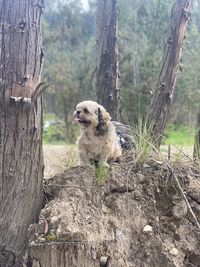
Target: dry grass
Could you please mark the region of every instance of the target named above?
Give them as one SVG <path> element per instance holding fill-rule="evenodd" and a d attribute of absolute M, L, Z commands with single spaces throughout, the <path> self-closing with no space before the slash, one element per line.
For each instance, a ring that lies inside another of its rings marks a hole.
<path fill-rule="evenodd" d="M 77 151 L 75 146 L 63 145 L 45 145 L 43 146 L 44 150 L 44 160 L 45 166 L 44 177 L 46 178 L 51 177 L 54 175 L 58 174 L 71 167 L 77 165 L 78 162 Z M 187 161 L 190 159 L 192 160 L 193 147 L 191 146 L 186 147 L 176 146 L 171 146 L 171 156 L 173 160 L 179 162 L 183 161 Z M 167 157 L 168 150 L 168 146 L 166 145 L 161 147 L 161 151 L 163 155 Z"/>
<path fill-rule="evenodd" d="M 78 162 L 77 151 L 75 146 L 60 145 L 45 145 L 43 146 L 44 152 L 44 161 L 45 167 L 44 174 L 44 178 L 49 178 L 57 174 L 61 173 L 65 170 L 73 166 L 77 165 Z"/>
<path fill-rule="evenodd" d="M 170 148 L 170 158 L 174 161 L 180 162 L 181 161 L 192 161 L 193 159 L 193 146 L 185 146 L 175 145 L 171 145 Z M 160 149 L 163 156 L 167 158 L 168 156 L 168 152 L 169 146 L 167 145 L 162 145 Z"/>

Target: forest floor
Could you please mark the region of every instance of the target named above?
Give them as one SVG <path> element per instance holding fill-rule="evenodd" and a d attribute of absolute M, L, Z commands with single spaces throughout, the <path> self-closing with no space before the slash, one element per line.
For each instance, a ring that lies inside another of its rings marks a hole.
<path fill-rule="evenodd" d="M 46 178 L 51 177 L 54 175 L 61 173 L 65 170 L 70 168 L 71 167 L 77 165 L 78 161 L 77 155 L 77 151 L 75 145 L 56 145 L 46 144 L 43 146 L 44 150 L 44 161 L 45 165 L 44 176 Z M 172 147 L 171 145 L 171 154 L 172 158 L 176 161 L 188 160 L 192 159 L 193 147 L 191 146 L 178 146 L 173 145 Z M 161 153 L 167 157 L 168 153 L 168 146 L 164 144 L 161 148 Z"/>
<path fill-rule="evenodd" d="M 200 267 L 200 224 L 200 190 L 199 167 L 192 164 L 188 157 L 192 155 L 192 148 L 184 150 L 180 155 L 180 150 L 175 148 L 173 162 L 151 156 L 142 163 L 134 162 L 133 153 L 125 154 L 120 164 L 113 164 L 105 175 L 107 179 L 100 179 L 94 167 L 77 166 L 77 155 L 75 146 L 44 146 L 45 161 L 46 167 L 45 175 L 49 178 L 45 180 L 44 186 L 46 195 L 46 204 L 41 212 L 38 225 L 32 225 L 31 230 L 34 234 L 30 243 L 30 255 L 33 261 L 33 266 L 48 267 L 97 267 L 101 266 L 118 267 Z M 165 155 L 167 150 L 164 146 Z M 57 171 L 58 175 L 53 176 Z"/>

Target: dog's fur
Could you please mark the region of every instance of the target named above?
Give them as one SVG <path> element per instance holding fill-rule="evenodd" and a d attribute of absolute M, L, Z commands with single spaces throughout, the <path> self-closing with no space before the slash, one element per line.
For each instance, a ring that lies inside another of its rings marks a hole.
<path fill-rule="evenodd" d="M 109 114 L 104 107 L 93 101 L 88 100 L 80 103 L 76 106 L 76 110 L 74 113 L 74 117 L 75 121 L 79 123 L 81 130 L 81 134 L 77 141 L 79 156 L 79 164 L 84 165 L 93 163 L 96 164 L 102 164 L 107 166 L 108 164 L 107 162 L 111 160 L 116 161 L 120 157 L 122 152 L 121 147 L 119 143 L 114 124 L 111 122 L 111 118 Z"/>

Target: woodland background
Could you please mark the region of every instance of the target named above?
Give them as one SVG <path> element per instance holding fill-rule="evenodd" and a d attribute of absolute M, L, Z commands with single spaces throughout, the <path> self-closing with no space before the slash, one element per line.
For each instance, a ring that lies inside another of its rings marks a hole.
<path fill-rule="evenodd" d="M 46 0 L 45 13 L 43 17 L 43 43 L 45 55 L 45 60 L 43 70 L 43 79 L 49 86 L 44 95 L 45 108 L 44 123 L 44 143 L 51 143 L 65 142 L 72 143 L 76 140 L 77 129 L 73 122 L 72 114 L 77 103 L 82 100 L 91 99 L 96 101 L 95 81 L 96 67 L 96 8 L 95 1 L 89 1 L 89 10 L 84 10 L 80 0 L 62 1 L 57 0 L 53 1 Z M 170 11 L 174 1 L 170 0 L 119 0 L 119 23 L 120 83 L 121 96 L 120 101 L 120 113 L 122 122 L 133 124 L 137 123 L 141 118 L 145 118 L 158 77 L 167 35 L 167 31 L 170 15 Z M 194 143 L 193 136 L 197 112 L 199 111 L 200 93 L 199 87 L 200 81 L 200 62 L 199 58 L 200 44 L 200 4 L 199 0 L 193 0 L 192 18 L 189 24 L 189 28 L 184 45 L 183 55 L 167 127 L 165 133 L 164 143 L 185 145 Z"/>
<path fill-rule="evenodd" d="M 101 32 L 111 33 L 112 40 L 118 41 L 114 20 L 116 8 L 109 13 L 107 3 L 112 3 L 114 8 L 117 0 L 90 1 L 88 10 L 82 9 L 81 1 L 1 0 L 0 5 L 0 35 L 1 43 L 0 56 L 1 60 L 0 77 L 0 267 L 39 266 L 43 267 L 100 266 L 199 266 L 200 258 L 199 250 L 200 240 L 199 236 L 200 204 L 199 159 L 200 127 L 194 136 L 194 129 L 198 112 L 200 126 L 199 90 L 200 4 L 197 0 L 193 1 L 192 19 L 190 12 L 192 0 L 143 0 L 139 1 L 119 0 L 120 60 L 120 81 L 121 93 L 120 118 L 122 122 L 141 126 L 142 134 L 136 132 L 139 142 L 133 138 L 135 148 L 125 155 L 121 164 L 114 164 L 108 171 L 102 173 L 100 168 L 77 166 L 77 151 L 74 145 L 44 145 L 44 158 L 42 146 L 42 121 L 43 109 L 42 92 L 46 88 L 44 96 L 44 143 L 61 143 L 74 144 L 79 128 L 73 122 L 73 111 L 78 102 L 87 99 L 97 100 L 96 87 L 105 88 L 98 81 L 99 67 L 96 62 L 96 20 L 103 17 L 106 24 Z M 193 159 L 178 148 L 178 153 L 170 150 L 176 146 L 168 146 L 167 155 L 158 151 L 164 130 L 178 65 L 178 80 L 163 143 L 172 143 L 193 144 Z M 102 70 L 110 62 L 109 71 L 115 70 L 115 82 L 118 77 L 118 51 L 108 39 L 104 38 L 107 43 L 105 56 L 116 58 L 116 62 L 103 61 Z M 159 76 L 160 68 L 165 69 L 162 59 L 165 49 L 168 68 L 164 77 Z M 188 22 L 189 26 L 184 44 L 183 58 L 180 53 Z M 100 3 L 103 8 L 104 13 L 96 12 L 95 2 Z M 148 112 L 147 125 L 141 123 L 145 120 L 150 102 L 154 112 Z M 112 73 L 104 72 L 101 77 L 110 79 Z M 44 53 L 45 57 L 42 80 L 41 75 Z M 42 14 L 44 13 L 42 24 L 43 35 L 40 27 Z M 147 226 L 151 228 L 150 232 L 143 231 Z M 162 94 L 157 94 L 158 89 L 162 89 Z M 176 210 L 183 211 L 180 217 Z M 109 93 L 107 100 L 113 98 Z M 112 24 L 106 21 L 107 16 Z M 154 92 L 156 97 L 151 101 Z"/>

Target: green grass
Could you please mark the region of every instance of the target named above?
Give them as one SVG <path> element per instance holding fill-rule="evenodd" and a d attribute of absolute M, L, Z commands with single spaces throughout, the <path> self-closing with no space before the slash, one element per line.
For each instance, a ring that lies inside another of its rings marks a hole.
<path fill-rule="evenodd" d="M 106 181 L 108 177 L 108 167 L 107 167 L 103 165 L 100 165 L 96 167 L 95 170 L 95 175 L 97 180 L 99 184 L 104 184 Z"/>
<path fill-rule="evenodd" d="M 179 126 L 171 124 L 167 124 L 162 145 L 173 145 L 190 146 L 194 144 L 194 140 L 195 130 L 182 125 Z M 44 127 L 43 136 L 43 144 L 55 144 L 64 145 L 68 143 L 67 140 L 66 131 L 65 126 L 62 120 L 61 123 L 57 125 L 52 125 L 47 128 Z M 136 138 L 137 149 L 139 153 L 142 161 L 142 157 L 146 158 L 146 154 L 148 154 L 151 146 L 152 141 L 146 128 L 146 124 L 142 126 L 142 124 L 139 119 L 139 124 L 136 128 L 133 134 Z M 58 120 L 54 115 L 47 113 L 45 116 L 45 121 L 49 121 Z"/>
<path fill-rule="evenodd" d="M 63 145 L 61 144 L 66 144 L 67 139 L 66 136 L 66 131 L 64 121 L 60 120 L 61 119 L 55 116 L 57 115 L 50 113 L 46 113 L 44 114 L 43 131 L 43 143 L 46 144 L 58 144 Z"/>
<path fill-rule="evenodd" d="M 61 118 L 55 116 L 57 115 L 50 113 L 46 113 L 44 114 L 43 133 L 43 143 L 46 144 L 65 145 L 71 143 L 75 143 L 79 129 L 78 129 L 77 125 L 73 124 L 73 122 L 71 122 L 70 126 L 69 124 L 68 131 L 66 130 L 66 126 L 64 120 Z M 70 138 L 68 135 L 67 137 L 67 132 L 70 134 Z"/>
<path fill-rule="evenodd" d="M 62 125 L 57 125 L 49 126 L 46 130 L 44 127 L 43 134 L 43 143 L 46 144 L 65 144 L 67 143 L 66 136 L 66 131 L 64 125 L 60 124 Z"/>
<path fill-rule="evenodd" d="M 195 144 L 194 143 L 194 139 L 195 131 L 193 128 L 192 130 L 185 126 L 177 126 L 173 125 L 169 124 L 171 125 L 167 125 L 165 132 L 165 136 L 163 142 L 163 144 L 168 145 L 180 145 L 187 146 Z"/>
<path fill-rule="evenodd" d="M 138 124 L 133 130 L 133 138 L 135 141 L 135 146 L 136 150 L 135 157 L 135 163 L 141 165 L 146 161 L 150 154 L 152 150 L 156 150 L 156 148 L 153 142 L 153 138 L 151 137 L 150 132 L 147 126 L 147 122 L 145 120 L 144 122 L 140 119 L 138 120 Z"/>

